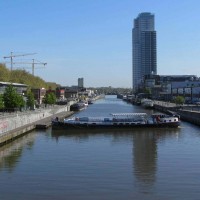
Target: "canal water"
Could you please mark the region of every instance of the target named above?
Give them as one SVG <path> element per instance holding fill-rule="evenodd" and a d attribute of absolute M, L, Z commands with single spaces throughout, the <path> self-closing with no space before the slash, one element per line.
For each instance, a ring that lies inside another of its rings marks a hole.
<path fill-rule="evenodd" d="M 52 131 L 51 128 L 45 131 L 34 131 L 15 141 L 7 145 L 0 148 L 0 199 L 5 200 L 42 200 L 46 199 L 55 200 L 130 200 L 134 199 L 141 200 L 195 200 L 200 199 L 200 128 L 182 121 L 181 127 L 177 129 L 170 128 L 156 129 L 114 130 L 88 131 L 84 130 L 72 131 Z M 152 110 L 145 110 L 138 106 L 134 106 L 116 98 L 116 96 L 106 96 L 105 99 L 101 99 L 90 105 L 87 109 L 76 114 L 78 116 L 105 116 L 111 113 L 142 112 L 152 113 Z"/>

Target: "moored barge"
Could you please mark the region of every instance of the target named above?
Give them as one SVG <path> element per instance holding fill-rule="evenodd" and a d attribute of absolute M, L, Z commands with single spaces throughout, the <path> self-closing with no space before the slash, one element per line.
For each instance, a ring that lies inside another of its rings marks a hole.
<path fill-rule="evenodd" d="M 152 127 L 154 128 L 159 127 L 157 128 L 170 127 L 177 128 L 180 124 L 180 117 L 177 115 L 155 114 L 149 116 L 145 113 L 113 113 L 111 117 L 76 117 L 65 119 L 62 121 L 57 120 L 57 119 L 52 121 L 52 128 L 54 129 L 58 129 L 77 128 L 77 129 L 84 128 L 141 128 Z"/>

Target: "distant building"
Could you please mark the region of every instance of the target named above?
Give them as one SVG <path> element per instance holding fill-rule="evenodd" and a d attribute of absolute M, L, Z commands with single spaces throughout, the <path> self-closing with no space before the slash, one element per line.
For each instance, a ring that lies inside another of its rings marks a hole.
<path fill-rule="evenodd" d="M 157 73 L 157 58 L 156 37 L 156 32 L 154 26 L 154 15 L 150 13 L 146 12 L 138 15 L 138 16 L 134 21 L 134 26 L 132 30 L 132 77 L 133 91 L 136 92 L 144 80 L 144 76 L 152 74 L 156 75 Z"/>
<path fill-rule="evenodd" d="M 77 98 L 78 96 L 78 87 L 76 86 L 74 87 L 62 86 L 57 88 L 56 89 L 56 95 L 57 99 L 62 100 L 70 98 Z"/>
<path fill-rule="evenodd" d="M 45 88 L 42 88 L 38 89 L 31 89 L 32 93 L 34 94 L 34 98 L 40 106 L 41 103 L 42 105 L 43 99 L 44 98 L 46 93 L 46 89 Z"/>
<path fill-rule="evenodd" d="M 78 86 L 79 88 L 83 88 L 84 86 L 84 78 L 78 78 Z"/>
<path fill-rule="evenodd" d="M 144 86 L 145 88 L 150 90 L 152 98 L 157 99 L 168 100 L 172 100 L 175 96 L 180 95 L 185 97 L 185 99 L 199 99 L 200 97 L 200 82 L 199 78 L 195 75 L 146 75 L 145 77 Z"/>
<path fill-rule="evenodd" d="M 59 99 L 65 99 L 65 88 L 67 87 L 57 87 L 56 90 L 56 98 Z"/>
<path fill-rule="evenodd" d="M 16 90 L 18 94 L 23 95 L 26 93 L 27 89 L 28 86 L 24 84 L 17 83 L 5 82 L 0 82 L 0 94 L 3 94 L 5 91 L 6 87 L 9 87 L 7 86 L 12 85 Z"/>

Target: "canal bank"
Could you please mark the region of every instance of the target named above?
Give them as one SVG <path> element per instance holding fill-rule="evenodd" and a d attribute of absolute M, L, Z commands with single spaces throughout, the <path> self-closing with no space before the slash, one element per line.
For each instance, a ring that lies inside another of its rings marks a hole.
<path fill-rule="evenodd" d="M 182 127 L 174 129 L 159 129 L 107 130 L 61 131 L 48 129 L 47 131 L 36 130 L 7 145 L 3 146 L 0 150 L 0 189 L 1 199 L 6 200 L 14 199 L 19 200 L 26 199 L 30 200 L 57 199 L 73 199 L 86 200 L 111 199 L 119 200 L 146 199 L 150 200 L 161 199 L 179 200 L 180 199 L 199 199 L 200 193 L 199 189 L 200 181 L 197 177 L 200 177 L 200 161 L 199 152 L 200 140 L 199 127 L 193 125 L 189 123 L 182 122 Z M 107 97 L 90 106 L 81 112 L 76 113 L 75 116 L 79 117 L 84 116 L 105 116 L 111 113 L 128 113 L 133 112 L 138 113 L 147 112 L 152 113 L 152 110 L 147 110 L 139 106 L 133 106 L 110 96 Z"/>
<path fill-rule="evenodd" d="M 187 105 L 177 106 L 177 105 L 173 103 L 163 102 L 156 101 L 155 103 L 154 101 L 154 109 L 162 112 L 167 113 L 170 111 L 177 113 L 180 117 L 181 120 L 189 122 L 196 125 L 200 126 L 200 110 L 198 106 L 191 106 Z"/>
<path fill-rule="evenodd" d="M 6 113 L 0 114 L 0 146 L 1 146 L 35 129 L 45 129 L 51 126 L 51 122 L 53 118 L 57 117 L 62 120 L 63 119 L 73 114 L 75 112 L 70 111 L 70 106 L 77 102 L 74 100 L 70 100 L 67 105 L 56 105 L 50 106 L 46 108 L 37 109 L 32 111 L 19 112 L 13 113 Z M 99 99 L 101 99 L 105 97 L 105 95 L 99 95 L 94 98 L 95 101 Z"/>
<path fill-rule="evenodd" d="M 0 119 L 0 146 L 5 144 L 31 131 L 36 128 L 46 128 L 50 126 L 52 118 L 58 117 L 61 118 L 67 117 L 73 114 L 74 113 L 70 111 L 70 106 L 55 106 L 48 108 L 44 109 L 40 109 L 33 111 L 29 111 L 21 113 L 20 112 L 12 114 L 4 114 Z"/>

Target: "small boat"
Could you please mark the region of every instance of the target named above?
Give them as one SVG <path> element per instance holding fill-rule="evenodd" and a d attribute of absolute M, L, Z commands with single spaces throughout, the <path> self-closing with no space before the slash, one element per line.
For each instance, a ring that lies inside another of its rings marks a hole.
<path fill-rule="evenodd" d="M 145 108 L 153 108 L 154 107 L 154 103 L 153 100 L 144 98 L 144 99 L 141 100 L 141 105 Z"/>
<path fill-rule="evenodd" d="M 93 104 L 94 101 L 91 99 L 89 99 L 88 102 L 88 104 Z"/>
<path fill-rule="evenodd" d="M 180 124 L 180 117 L 177 115 L 171 115 L 159 114 L 159 113 L 149 116 L 145 113 L 115 113 L 110 117 L 76 117 L 65 119 L 61 121 L 56 120 L 52 121 L 52 127 L 53 129 L 66 128 L 134 128 L 159 127 L 157 128 L 166 127 L 170 127 L 177 128 Z"/>
<path fill-rule="evenodd" d="M 79 104 L 84 104 L 87 108 L 88 105 L 88 101 L 84 100 L 79 101 Z"/>
<path fill-rule="evenodd" d="M 80 111 L 86 108 L 86 105 L 83 103 L 79 103 L 81 102 L 77 103 L 76 103 L 70 106 L 70 111 Z"/>

